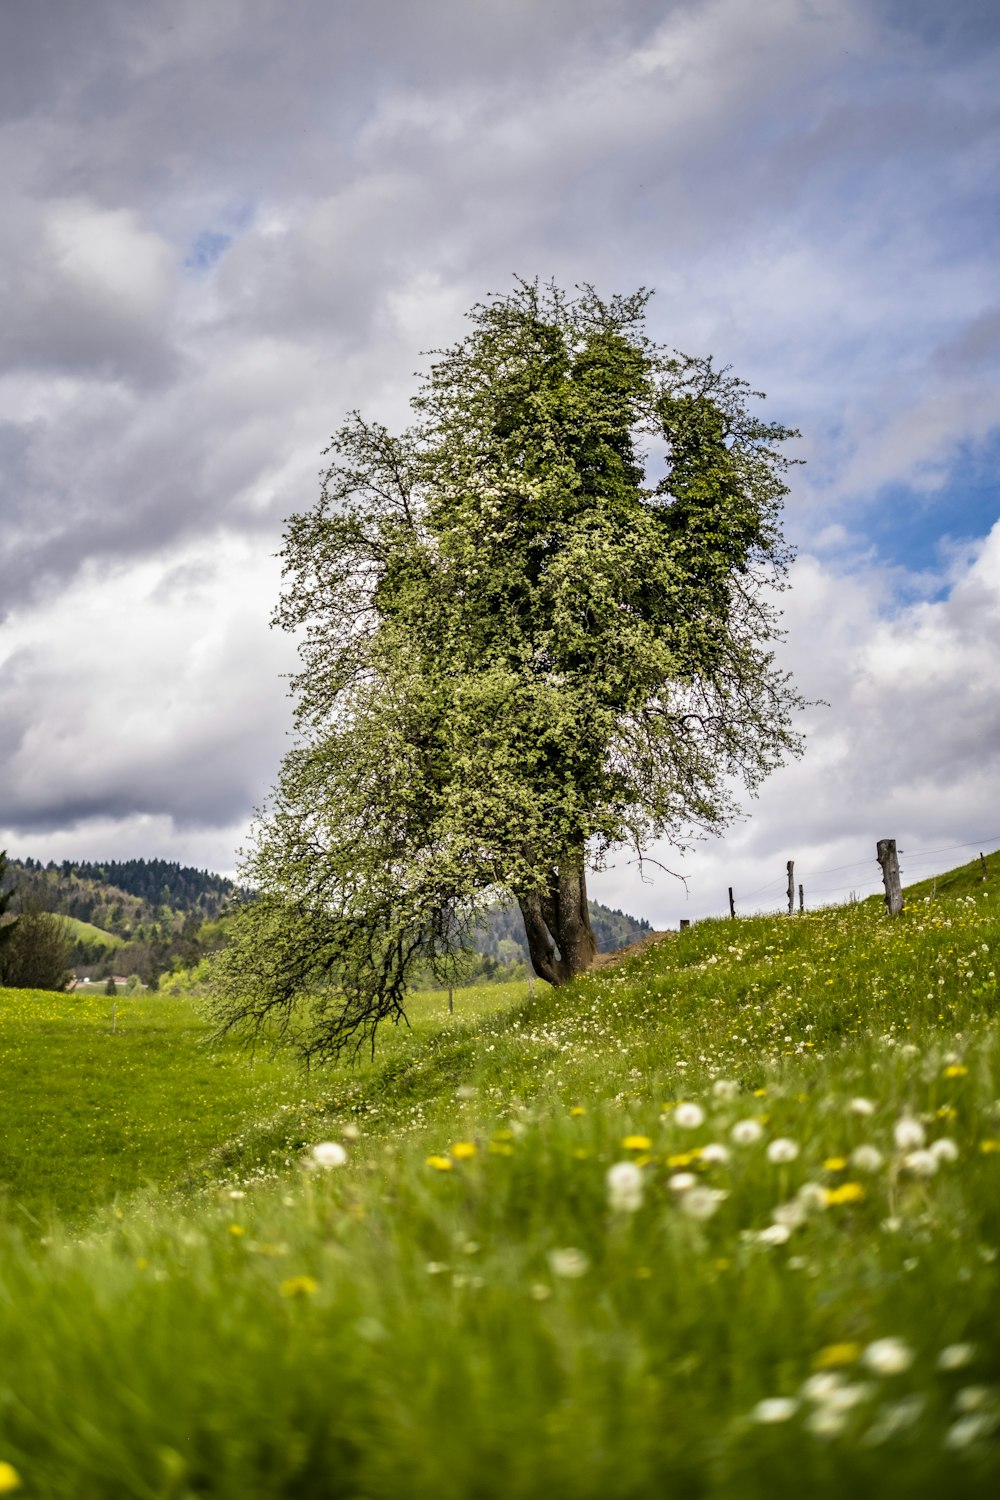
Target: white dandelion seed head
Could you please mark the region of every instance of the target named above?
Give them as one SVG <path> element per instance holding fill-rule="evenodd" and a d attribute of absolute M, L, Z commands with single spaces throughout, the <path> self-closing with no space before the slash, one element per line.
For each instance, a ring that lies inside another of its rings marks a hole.
<path fill-rule="evenodd" d="M 769 1246 L 777 1246 L 787 1243 L 791 1236 L 791 1230 L 787 1225 L 779 1223 L 774 1223 L 757 1233 L 756 1237 L 759 1243 Z"/>
<path fill-rule="evenodd" d="M 712 1093 L 715 1098 L 724 1101 L 732 1101 L 739 1095 L 739 1084 L 733 1080 L 725 1079 L 717 1079 L 712 1086 Z"/>
<path fill-rule="evenodd" d="M 688 1216 L 698 1221 L 706 1221 L 711 1218 L 728 1195 L 725 1191 L 710 1188 L 703 1185 L 697 1185 L 681 1195 L 679 1205 L 682 1211 Z"/>
<path fill-rule="evenodd" d="M 983 1439 L 991 1436 L 997 1425 L 997 1417 L 992 1413 L 977 1413 L 962 1417 L 949 1428 L 943 1441 L 947 1448 L 960 1451 Z"/>
<path fill-rule="evenodd" d="M 613 1210 L 624 1212 L 635 1212 L 640 1208 L 643 1200 L 644 1184 L 642 1170 L 635 1162 L 627 1160 L 615 1163 L 608 1169 L 605 1179 L 608 1202 Z"/>
<path fill-rule="evenodd" d="M 344 1140 L 354 1142 L 358 1140 L 361 1132 L 358 1126 L 352 1123 L 345 1124 L 340 1132 Z"/>
<path fill-rule="evenodd" d="M 797 1201 L 809 1211 L 822 1211 L 828 1207 L 826 1192 L 822 1185 L 814 1182 L 806 1182 L 799 1189 L 796 1195 Z"/>
<path fill-rule="evenodd" d="M 807 1210 L 804 1204 L 797 1199 L 777 1206 L 772 1213 L 772 1218 L 775 1223 L 783 1225 L 791 1229 L 799 1228 L 805 1221 L 807 1214 Z"/>
<path fill-rule="evenodd" d="M 840 1435 L 847 1425 L 848 1414 L 833 1407 L 827 1403 L 822 1403 L 814 1408 L 807 1418 L 805 1424 L 808 1430 L 814 1435 L 819 1437 L 830 1438 Z"/>
<path fill-rule="evenodd" d="M 855 1097 L 850 1102 L 848 1107 L 851 1113 L 859 1116 L 866 1117 L 871 1116 L 875 1111 L 876 1106 L 872 1101 L 864 1097 Z"/>
<path fill-rule="evenodd" d="M 914 1358 L 913 1350 L 902 1338 L 890 1336 L 875 1341 L 868 1345 L 862 1355 L 862 1362 L 874 1373 L 881 1376 L 886 1376 L 904 1372 L 912 1365 Z"/>
<path fill-rule="evenodd" d="M 953 1163 L 959 1159 L 959 1149 L 955 1141 L 948 1137 L 941 1137 L 933 1142 L 929 1148 L 931 1153 L 935 1156 L 939 1163 Z"/>
<path fill-rule="evenodd" d="M 768 1160 L 774 1164 L 788 1164 L 799 1156 L 799 1147 L 797 1143 L 789 1138 L 780 1137 L 773 1140 L 768 1144 L 766 1153 Z"/>
<path fill-rule="evenodd" d="M 309 1157 L 309 1162 L 312 1166 L 327 1170 L 342 1166 L 347 1162 L 347 1154 L 343 1146 L 336 1142 L 326 1141 L 318 1143 L 312 1147 Z"/>
<path fill-rule="evenodd" d="M 933 1176 L 937 1172 L 939 1164 L 938 1158 L 932 1150 L 916 1150 L 908 1153 L 903 1159 L 903 1166 L 915 1176 L 926 1178 Z"/>
<path fill-rule="evenodd" d="M 974 1361 L 976 1354 L 976 1346 L 972 1343 L 966 1342 L 948 1345 L 939 1352 L 936 1362 L 937 1368 L 941 1371 L 952 1371 L 964 1368 Z"/>
<path fill-rule="evenodd" d="M 551 1250 L 547 1258 L 551 1271 L 555 1276 L 565 1279 L 578 1279 L 586 1274 L 590 1266 L 589 1258 L 583 1251 L 574 1247 L 564 1247 Z"/>
<path fill-rule="evenodd" d="M 752 1118 L 736 1121 L 730 1132 L 730 1139 L 737 1145 L 750 1145 L 756 1143 L 762 1138 L 763 1130 L 759 1122 Z"/>
<path fill-rule="evenodd" d="M 676 1172 L 668 1180 L 667 1185 L 674 1192 L 679 1194 L 687 1192 L 697 1185 L 698 1179 L 696 1175 L 690 1172 Z"/>
<path fill-rule="evenodd" d="M 911 1151 L 923 1147 L 925 1140 L 925 1132 L 921 1123 L 911 1115 L 904 1115 L 896 1122 L 893 1133 L 896 1146 L 901 1151 Z"/>
<path fill-rule="evenodd" d="M 877 1172 L 883 1163 L 883 1155 L 875 1146 L 866 1143 L 859 1146 L 851 1153 L 850 1162 L 855 1169 L 867 1173 Z"/>
<path fill-rule="evenodd" d="M 724 1165 L 730 1161 L 730 1153 L 727 1147 L 721 1143 L 714 1142 L 707 1145 L 702 1149 L 700 1158 L 703 1163 Z"/>
<path fill-rule="evenodd" d="M 765 1425 L 782 1423 L 792 1419 L 799 1407 L 799 1403 L 795 1398 L 779 1397 L 771 1397 L 758 1402 L 750 1414 L 752 1420 Z"/>
<path fill-rule="evenodd" d="M 679 1103 L 673 1113 L 673 1117 L 678 1126 L 687 1129 L 697 1128 L 704 1123 L 705 1113 L 701 1106 L 692 1102 Z"/>
<path fill-rule="evenodd" d="M 801 1388 L 801 1394 L 808 1399 L 816 1402 L 828 1400 L 844 1383 L 843 1377 L 835 1372 L 829 1371 L 815 1373 L 807 1379 Z"/>

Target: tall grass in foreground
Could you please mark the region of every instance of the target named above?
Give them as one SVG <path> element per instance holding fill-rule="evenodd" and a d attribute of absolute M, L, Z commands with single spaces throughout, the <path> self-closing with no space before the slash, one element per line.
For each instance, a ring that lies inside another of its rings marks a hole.
<path fill-rule="evenodd" d="M 986 888 L 976 894 L 919 906 L 891 925 L 873 905 L 796 918 L 705 923 L 632 961 L 462 1031 L 426 1034 L 360 1077 L 330 1076 L 314 1151 L 304 1146 L 280 1180 L 260 1182 L 261 1139 L 243 1132 L 217 1182 L 180 1205 L 153 1202 L 32 1248 L 10 1229 L 0 1250 L 0 1457 L 28 1494 L 49 1497 L 333 1496 L 548 1497 L 988 1496 L 999 1482 L 1000 1035 L 996 1026 L 999 903 Z"/>

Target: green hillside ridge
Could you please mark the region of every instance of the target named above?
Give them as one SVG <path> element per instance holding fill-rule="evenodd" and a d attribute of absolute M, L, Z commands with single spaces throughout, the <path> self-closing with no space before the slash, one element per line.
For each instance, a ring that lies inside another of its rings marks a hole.
<path fill-rule="evenodd" d="M 75 943 L 106 949 L 113 949 L 121 947 L 125 941 L 121 936 L 103 929 L 94 924 L 71 917 L 63 918 Z"/>
<path fill-rule="evenodd" d="M 475 1497 L 724 1497 L 992 1495 L 1000 1478 L 1000 1038 L 996 1029 L 999 892 L 966 869 L 943 896 L 916 895 L 896 922 L 871 902 L 804 915 L 705 922 L 556 992 L 545 989 L 478 1019 L 439 1017 L 390 1039 L 372 1067 L 312 1074 L 297 1097 L 240 1117 L 215 1150 L 187 1164 L 193 1189 L 98 1206 L 85 1237 L 49 1227 L 42 1245 L 10 1224 L 0 1242 L 0 1328 L 10 1400 L 0 1403 L 0 1456 L 37 1495 Z M 49 1138 L 54 1173 L 75 1171 L 80 1137 Z M 22 997 L 22 1046 L 29 1047 L 31 996 Z"/>

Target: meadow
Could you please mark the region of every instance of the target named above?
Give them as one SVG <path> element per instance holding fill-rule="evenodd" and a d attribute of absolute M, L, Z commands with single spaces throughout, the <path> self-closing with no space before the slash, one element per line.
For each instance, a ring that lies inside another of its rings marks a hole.
<path fill-rule="evenodd" d="M 11 1212 L 0 1230 L 0 1490 L 47 1497 L 526 1497 L 712 1497 L 994 1495 L 1000 1478 L 1000 1035 L 996 1029 L 999 896 L 972 866 L 892 923 L 875 902 L 806 915 L 706 922 L 560 991 L 486 997 L 449 1022 L 440 996 L 416 997 L 428 1008 L 412 1034 L 394 1034 L 371 1066 L 303 1077 L 278 1061 L 262 1083 L 229 1051 L 209 1064 L 190 1010 L 149 1068 L 171 1077 L 205 1061 L 204 1095 L 233 1098 L 232 1132 L 170 1146 L 162 1189 L 108 1202 L 101 1172 L 85 1171 L 92 1203 L 88 1218 L 32 1236 Z M 77 1170 L 80 1126 L 48 1136 L 53 1178 Z M 22 1096 L 17 1129 L 27 1136 L 45 1092 Z M 32 1052 L 31 1017 L 17 1021 L 21 1058 Z M 38 1080 L 47 1046 L 43 1005 L 37 1016 Z M 219 1128 L 228 1108 L 202 1105 Z M 145 1177 L 160 1174 L 152 1144 Z M 132 1073 L 121 1095 L 143 1092 Z"/>

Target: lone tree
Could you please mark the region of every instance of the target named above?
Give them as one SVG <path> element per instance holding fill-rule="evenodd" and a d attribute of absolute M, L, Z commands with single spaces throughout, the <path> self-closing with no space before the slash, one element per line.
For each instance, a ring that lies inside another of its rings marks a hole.
<path fill-rule="evenodd" d="M 519 282 L 512 293 L 473 307 L 469 335 L 437 356 L 412 403 L 415 424 L 399 436 L 354 412 L 333 440 L 319 504 L 288 521 L 283 555 L 285 586 L 274 622 L 300 635 L 302 670 L 293 678 L 298 735 L 244 862 L 244 879 L 260 893 L 240 914 L 218 969 L 220 1026 L 292 1041 L 307 1058 L 325 1058 L 370 1039 L 382 1018 L 403 1019 L 407 977 L 418 960 L 446 971 L 478 911 L 501 898 L 519 902 L 535 972 L 557 985 L 589 968 L 597 950 L 588 914 L 585 871 L 624 845 L 641 857 L 655 839 L 682 847 L 695 832 L 719 830 L 735 815 L 734 784 L 751 790 L 799 744 L 790 719 L 802 701 L 772 659 L 779 618 L 774 602 L 791 558 L 778 527 L 787 463 L 778 445 L 794 433 L 749 412 L 747 385 L 708 360 L 681 356 L 651 342 L 643 328 L 648 292 L 602 300 L 590 286 L 571 299 L 555 287 Z"/>

